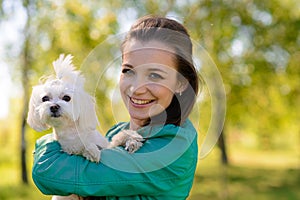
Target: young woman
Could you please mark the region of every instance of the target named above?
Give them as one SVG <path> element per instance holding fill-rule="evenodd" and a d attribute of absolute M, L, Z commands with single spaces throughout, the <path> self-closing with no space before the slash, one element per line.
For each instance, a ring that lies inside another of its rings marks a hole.
<path fill-rule="evenodd" d="M 194 104 L 199 88 L 199 78 L 192 61 L 192 44 L 187 30 L 179 23 L 173 20 L 162 17 L 146 16 L 138 20 L 130 29 L 122 45 L 122 62 L 120 82 L 120 91 L 130 116 L 130 121 L 126 123 L 120 123 L 112 127 L 107 134 L 107 138 L 110 139 L 121 130 L 126 129 L 136 130 L 145 140 L 143 145 L 135 154 L 129 154 L 121 147 L 102 150 L 101 161 L 98 165 L 89 161 L 80 156 L 72 156 L 62 152 L 59 143 L 54 140 L 51 134 L 39 139 L 36 146 L 32 176 L 36 185 L 44 194 L 61 195 L 77 194 L 84 197 L 97 196 L 93 199 L 156 199 L 167 200 L 186 199 L 191 189 L 197 162 L 197 132 L 188 118 Z"/>

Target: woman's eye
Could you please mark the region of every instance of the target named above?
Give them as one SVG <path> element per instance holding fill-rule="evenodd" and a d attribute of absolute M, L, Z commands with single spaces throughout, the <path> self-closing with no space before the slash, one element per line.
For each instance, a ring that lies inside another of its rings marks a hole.
<path fill-rule="evenodd" d="M 122 68 L 122 72 L 123 74 L 132 75 L 134 74 L 134 71 L 133 70 L 128 68 L 124 68 L 123 70 Z"/>
<path fill-rule="evenodd" d="M 71 99 L 71 97 L 67 95 L 64 95 L 62 99 L 63 100 L 67 102 L 69 102 Z"/>
<path fill-rule="evenodd" d="M 42 97 L 42 102 L 50 101 L 50 97 L 49 96 L 46 96 Z"/>
<path fill-rule="evenodd" d="M 152 73 L 148 76 L 152 79 L 162 79 L 164 78 L 160 75 L 156 73 Z"/>

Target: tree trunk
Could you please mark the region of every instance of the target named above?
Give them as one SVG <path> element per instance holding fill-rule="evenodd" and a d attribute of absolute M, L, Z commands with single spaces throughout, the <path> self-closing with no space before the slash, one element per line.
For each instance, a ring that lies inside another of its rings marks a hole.
<path fill-rule="evenodd" d="M 25 107 L 23 109 L 22 123 L 21 126 L 21 165 L 22 181 L 24 184 L 28 184 L 27 168 L 26 159 L 26 147 L 27 149 L 25 137 L 26 123 L 26 115 L 24 115 L 24 114 L 26 111 Z M 25 103 L 23 104 L 25 105 Z"/>
<path fill-rule="evenodd" d="M 23 98 L 23 103 L 24 101 L 23 108 L 21 122 L 21 161 L 22 181 L 23 183 L 28 184 L 27 170 L 26 159 L 26 151 L 27 147 L 26 142 L 26 121 L 28 109 L 29 96 L 29 92 L 28 79 L 29 81 L 28 74 L 28 69 L 30 65 L 29 52 L 29 38 L 26 38 L 22 57 L 23 58 L 22 69 L 22 83 L 24 95 Z"/>
<path fill-rule="evenodd" d="M 27 16 L 27 20 L 26 25 L 24 29 L 25 37 L 23 49 L 21 57 L 21 62 L 22 68 L 21 66 L 22 85 L 24 94 L 23 99 L 23 109 L 21 119 L 21 165 L 22 181 L 24 184 L 28 184 L 27 168 L 26 155 L 27 146 L 26 141 L 26 121 L 28 109 L 29 95 L 29 86 L 28 82 L 29 80 L 28 75 L 29 67 L 31 66 L 30 51 L 30 9 L 29 11 L 30 4 L 28 0 L 24 0 L 23 5 L 26 10 Z"/>
<path fill-rule="evenodd" d="M 224 130 L 222 130 L 221 134 L 218 140 L 218 145 L 221 151 L 221 160 L 222 164 L 227 165 L 229 164 L 227 153 L 226 144 L 224 132 Z"/>

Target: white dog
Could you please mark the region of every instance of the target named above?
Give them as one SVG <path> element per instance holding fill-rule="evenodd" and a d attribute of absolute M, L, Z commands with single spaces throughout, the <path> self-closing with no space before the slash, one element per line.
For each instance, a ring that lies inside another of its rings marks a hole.
<path fill-rule="evenodd" d="M 96 162 L 100 162 L 101 153 L 101 149 L 119 146 L 125 146 L 125 149 L 132 153 L 139 149 L 142 144 L 143 138 L 134 131 L 126 130 L 121 132 L 113 137 L 111 143 L 96 130 L 98 122 L 95 110 L 95 103 L 94 98 L 84 91 L 84 77 L 77 71 L 73 67 L 71 54 L 67 56 L 61 55 L 53 64 L 56 75 L 55 77 L 50 77 L 43 83 L 34 87 L 32 93 L 29 104 L 29 109 L 27 121 L 30 126 L 37 131 L 42 131 L 53 127 L 53 132 L 57 140 L 65 152 L 71 154 L 79 154 L 91 161 Z M 66 197 L 55 196 L 51 199 L 83 199 L 76 195 L 71 195 Z"/>

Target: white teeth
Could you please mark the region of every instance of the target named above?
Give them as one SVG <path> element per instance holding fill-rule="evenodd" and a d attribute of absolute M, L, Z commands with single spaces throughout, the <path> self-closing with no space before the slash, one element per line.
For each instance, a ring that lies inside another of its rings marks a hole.
<path fill-rule="evenodd" d="M 150 103 L 152 101 L 150 100 L 140 100 L 131 98 L 131 100 L 133 103 L 141 105 Z"/>

